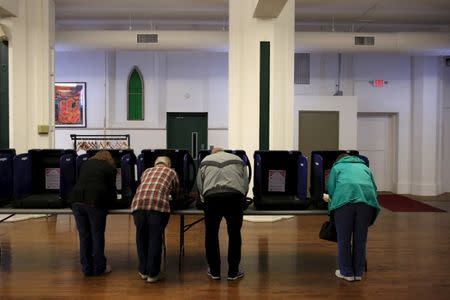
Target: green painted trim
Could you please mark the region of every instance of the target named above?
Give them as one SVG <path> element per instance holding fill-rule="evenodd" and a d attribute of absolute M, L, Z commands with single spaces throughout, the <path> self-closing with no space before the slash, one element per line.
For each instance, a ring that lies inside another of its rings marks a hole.
<path fill-rule="evenodd" d="M 8 71 L 8 46 L 0 41 L 0 148 L 9 148 L 9 99 L 8 76 L 9 72 Z"/>
<path fill-rule="evenodd" d="M 270 110 L 269 106 L 270 96 L 270 42 L 265 41 L 261 41 L 260 44 L 260 109 L 259 132 L 259 150 L 269 150 L 269 120 Z"/>

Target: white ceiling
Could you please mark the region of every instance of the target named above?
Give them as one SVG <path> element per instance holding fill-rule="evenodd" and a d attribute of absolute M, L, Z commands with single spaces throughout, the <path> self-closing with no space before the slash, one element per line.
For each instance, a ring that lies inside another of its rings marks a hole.
<path fill-rule="evenodd" d="M 228 0 L 54 0 L 56 7 L 56 24 L 59 29 L 130 29 L 191 30 L 227 30 L 228 24 Z M 366 31 L 383 32 L 396 31 L 450 31 L 450 0 L 296 0 L 296 31 Z"/>

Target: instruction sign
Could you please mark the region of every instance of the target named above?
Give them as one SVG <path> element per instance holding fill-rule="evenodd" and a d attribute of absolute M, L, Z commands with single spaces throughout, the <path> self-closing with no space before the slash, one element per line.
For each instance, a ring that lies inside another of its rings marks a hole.
<path fill-rule="evenodd" d="M 269 170 L 268 191 L 277 192 L 285 192 L 286 172 L 286 170 Z"/>
<path fill-rule="evenodd" d="M 117 190 L 121 190 L 122 188 L 122 183 L 121 168 L 117 168 L 116 182 L 116 186 Z"/>
<path fill-rule="evenodd" d="M 45 189 L 48 190 L 59 190 L 60 188 L 60 169 L 58 168 L 45 168 Z"/>

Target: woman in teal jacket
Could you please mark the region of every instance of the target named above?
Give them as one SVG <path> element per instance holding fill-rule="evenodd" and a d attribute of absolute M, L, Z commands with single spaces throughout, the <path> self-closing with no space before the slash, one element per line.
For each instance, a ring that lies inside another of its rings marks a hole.
<path fill-rule="evenodd" d="M 362 280 L 366 258 L 366 247 L 368 227 L 373 224 L 380 210 L 377 198 L 377 188 L 371 171 L 360 157 L 343 154 L 338 157 L 331 170 L 328 180 L 327 186 L 330 199 L 328 208 L 330 214 L 333 218 L 336 226 L 338 247 L 338 257 L 339 269 L 334 273 L 338 277 L 348 281 Z"/>

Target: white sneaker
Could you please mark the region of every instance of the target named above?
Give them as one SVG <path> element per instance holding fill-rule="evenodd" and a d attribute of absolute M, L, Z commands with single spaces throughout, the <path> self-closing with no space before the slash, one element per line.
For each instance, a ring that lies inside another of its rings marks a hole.
<path fill-rule="evenodd" d="M 110 265 L 108 263 L 105 268 L 105 269 L 102 274 L 108 274 L 108 273 L 112 272 L 112 269 Z"/>
<path fill-rule="evenodd" d="M 143 280 L 147 280 L 148 276 L 148 275 L 143 274 L 139 272 L 138 273 L 139 277 Z"/>
<path fill-rule="evenodd" d="M 162 280 L 164 277 L 163 273 L 161 271 L 160 273 L 153 277 L 149 276 L 148 276 L 146 280 L 147 280 L 148 283 L 155 283 Z"/>
<path fill-rule="evenodd" d="M 361 281 L 362 280 L 362 276 L 355 276 L 354 279 L 356 281 Z"/>
<path fill-rule="evenodd" d="M 345 276 L 340 273 L 340 270 L 336 270 L 335 272 L 335 276 L 339 278 L 343 279 L 347 281 L 352 282 L 355 280 L 354 276 Z"/>

